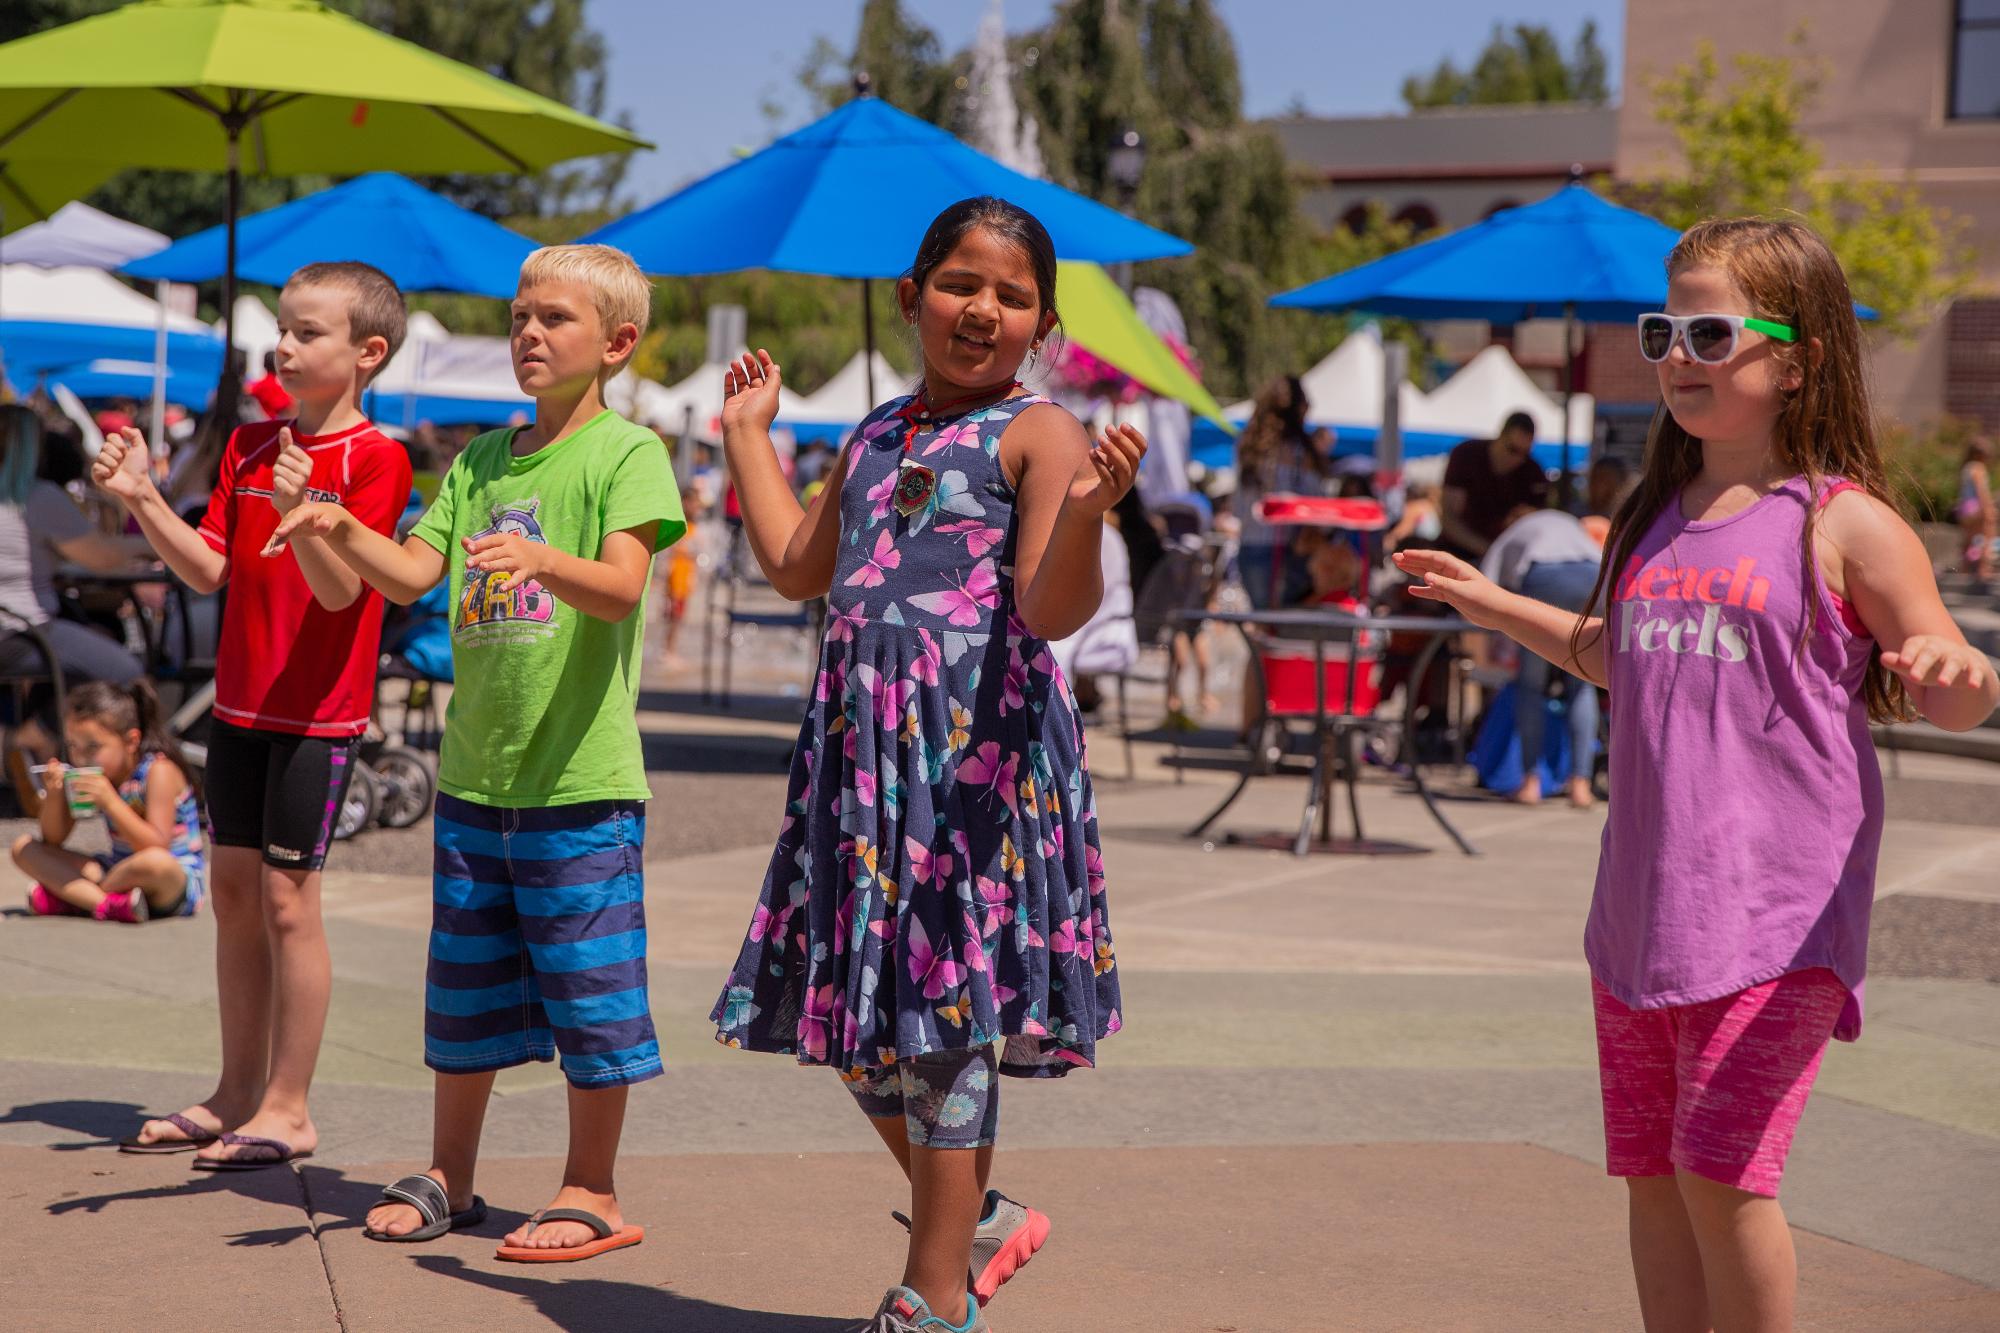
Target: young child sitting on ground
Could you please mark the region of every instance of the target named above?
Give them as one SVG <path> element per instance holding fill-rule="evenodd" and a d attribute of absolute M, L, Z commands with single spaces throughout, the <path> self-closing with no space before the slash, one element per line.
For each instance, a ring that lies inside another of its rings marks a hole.
<path fill-rule="evenodd" d="M 126 687 L 89 681 L 69 696 L 63 725 L 69 750 L 80 766 L 72 770 L 53 762 L 44 769 L 39 834 L 24 834 L 13 843 L 13 862 L 37 881 L 27 896 L 30 909 L 35 915 L 75 915 L 136 924 L 159 917 L 194 915 L 206 893 L 206 849 L 196 792 L 175 744 L 161 729 L 158 702 L 150 685 L 141 679 Z M 102 814 L 110 835 L 110 852 L 92 855 L 65 846 L 77 826 L 77 815 Z"/>

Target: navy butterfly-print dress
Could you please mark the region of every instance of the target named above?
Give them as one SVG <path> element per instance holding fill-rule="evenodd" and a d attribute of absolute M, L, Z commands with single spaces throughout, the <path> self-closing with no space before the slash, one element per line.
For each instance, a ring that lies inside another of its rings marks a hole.
<path fill-rule="evenodd" d="M 1001 1072 L 1047 1078 L 1093 1062 L 1096 1041 L 1120 1029 L 1120 1001 L 1094 807 L 1078 710 L 1045 642 L 1028 634 L 1014 614 L 1013 569 L 1018 532 L 1016 497 L 1000 463 L 999 437 L 1019 413 L 1048 400 L 1024 394 L 955 419 L 916 427 L 900 414 L 908 398 L 880 407 L 853 434 L 841 502 L 840 548 L 815 686 L 793 763 L 784 820 L 742 952 L 712 1015 L 721 1042 L 845 1070 L 877 1068 L 922 1054 L 1002 1042 Z M 934 470 L 938 483 L 924 508 L 905 518 L 891 502 L 905 443 L 915 431 L 908 456 Z"/>

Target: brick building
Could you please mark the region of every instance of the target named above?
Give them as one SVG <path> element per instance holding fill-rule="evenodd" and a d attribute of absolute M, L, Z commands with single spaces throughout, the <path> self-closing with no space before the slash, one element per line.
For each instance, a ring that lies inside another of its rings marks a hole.
<path fill-rule="evenodd" d="M 1978 257 L 1978 288 L 1908 341 L 1876 337 L 1870 360 L 1880 409 L 1908 423 L 1929 423 L 1949 412 L 2000 431 L 2000 0 L 1651 0 L 1626 7 L 1621 107 L 1502 107 L 1420 112 L 1404 116 L 1327 119 L 1289 117 L 1270 121 L 1300 178 L 1303 208 L 1323 227 L 1349 221 L 1373 200 L 1393 215 L 1455 229 L 1501 208 L 1544 196 L 1566 180 L 1571 164 L 1633 180 L 1673 170 L 1675 146 L 1644 91 L 1656 78 L 1693 59 L 1702 40 L 1712 43 L 1725 69 L 1736 53 L 1787 54 L 1803 24 L 1806 56 L 1825 62 L 1826 78 L 1801 127 L 1820 144 L 1829 171 L 1884 173 L 1914 181 L 1931 204 L 1965 220 Z M 1628 326 L 1589 326 L 1579 353 L 1579 386 L 1598 398 L 1601 436 L 1630 445 L 1642 432 L 1658 393 L 1654 371 L 1639 358 Z M 1562 353 L 1560 326 L 1539 322 L 1491 331 L 1544 386 L 1554 388 Z M 1446 360 L 1463 360 L 1489 336 L 1485 326 L 1447 325 L 1436 329 Z"/>

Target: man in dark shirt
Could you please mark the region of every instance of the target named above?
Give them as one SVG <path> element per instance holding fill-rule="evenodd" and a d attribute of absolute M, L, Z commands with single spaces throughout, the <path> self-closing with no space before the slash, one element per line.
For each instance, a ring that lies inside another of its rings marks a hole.
<path fill-rule="evenodd" d="M 1443 546 L 1476 563 L 1505 528 L 1508 515 L 1522 504 L 1536 509 L 1546 506 L 1549 485 L 1547 475 L 1531 456 L 1535 428 L 1533 419 L 1523 411 L 1508 416 L 1496 440 L 1467 440 L 1451 450 L 1443 479 L 1441 524 Z"/>

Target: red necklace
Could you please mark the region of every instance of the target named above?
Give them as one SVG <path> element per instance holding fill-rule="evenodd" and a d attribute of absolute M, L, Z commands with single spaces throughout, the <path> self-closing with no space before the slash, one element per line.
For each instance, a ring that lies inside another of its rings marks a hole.
<path fill-rule="evenodd" d="M 990 398 L 995 402 L 1001 401 L 1021 386 L 1017 380 L 997 392 L 988 390 L 935 404 L 929 403 L 926 393 L 920 391 L 896 414 L 905 421 L 905 435 L 892 502 L 895 511 L 907 518 L 919 512 L 929 503 L 937 487 L 937 476 L 933 469 L 912 459 L 909 453 L 920 429 L 959 409 Z"/>

